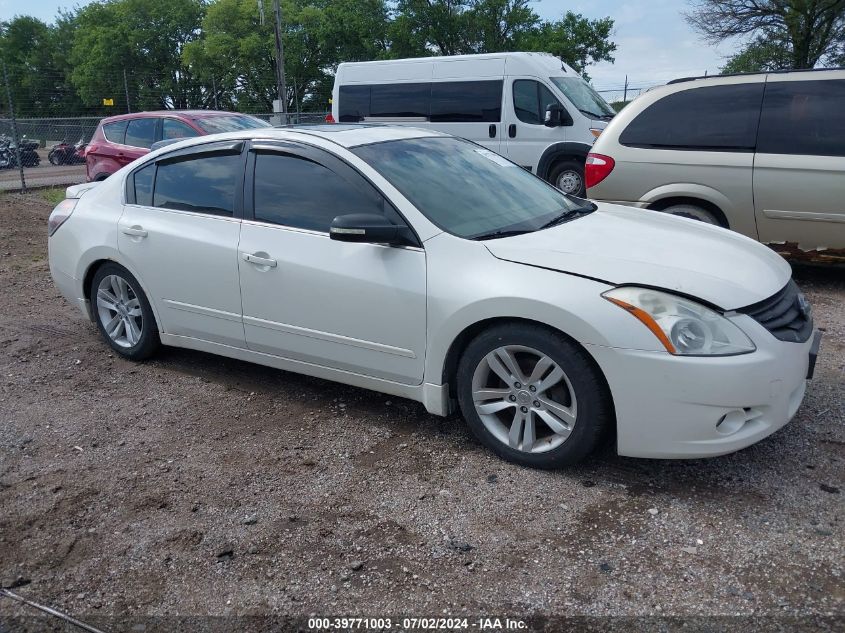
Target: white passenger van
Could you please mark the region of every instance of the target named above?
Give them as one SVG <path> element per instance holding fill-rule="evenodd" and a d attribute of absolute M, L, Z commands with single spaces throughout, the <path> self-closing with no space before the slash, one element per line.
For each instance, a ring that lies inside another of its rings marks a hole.
<path fill-rule="evenodd" d="M 380 122 L 435 129 L 471 140 L 499 153 L 550 182 L 565 192 L 581 196 L 585 194 L 584 163 L 594 141 L 615 113 L 593 88 L 570 67 L 551 54 L 516 52 L 347 63 L 340 64 L 336 74 L 332 98 L 332 117 L 337 123 Z"/>

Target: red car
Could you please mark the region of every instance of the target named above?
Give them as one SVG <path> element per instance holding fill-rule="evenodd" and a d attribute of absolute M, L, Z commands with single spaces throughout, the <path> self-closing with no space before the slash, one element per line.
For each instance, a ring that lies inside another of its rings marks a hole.
<path fill-rule="evenodd" d="M 153 143 L 163 140 L 183 138 L 269 126 L 265 121 L 249 115 L 220 111 L 198 110 L 143 112 L 109 117 L 101 120 L 85 152 L 87 182 L 103 180 L 127 164 L 148 153 Z"/>

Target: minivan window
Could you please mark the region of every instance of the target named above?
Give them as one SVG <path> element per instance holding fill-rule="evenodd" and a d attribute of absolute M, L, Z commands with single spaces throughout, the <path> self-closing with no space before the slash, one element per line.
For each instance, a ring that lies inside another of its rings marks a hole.
<path fill-rule="evenodd" d="M 581 204 L 532 174 L 497 154 L 473 143 L 453 137 L 429 137 L 385 142 L 357 147 L 351 150 L 378 171 L 437 226 L 455 235 L 470 239 L 499 233 L 526 232 L 540 229 L 565 212 L 582 210 Z"/>
<path fill-rule="evenodd" d="M 535 80 L 515 80 L 513 86 L 514 111 L 517 117 L 522 122 L 539 125 L 544 123 L 546 111 L 549 105 L 560 105 L 559 101 L 546 86 Z"/>
<path fill-rule="evenodd" d="M 486 80 L 484 81 L 447 82 L 436 82 L 431 84 L 431 94 L 430 121 L 435 123 L 456 122 L 499 122 L 501 118 L 501 109 L 503 80 Z"/>
<path fill-rule="evenodd" d="M 599 94 L 585 81 L 580 77 L 552 77 L 551 80 L 555 85 L 574 106 L 586 116 L 596 119 L 612 118 L 616 113 Z"/>
<path fill-rule="evenodd" d="M 124 141 L 127 124 L 127 120 L 125 120 L 108 123 L 103 126 L 103 134 L 107 140 L 113 143 L 124 144 Z"/>
<path fill-rule="evenodd" d="M 845 156 L 845 80 L 813 80 L 809 81 L 769 81 L 766 87 L 757 145 L 757 151 L 761 153 L 828 156 Z"/>
<path fill-rule="evenodd" d="M 153 118 L 134 119 L 129 121 L 126 131 L 125 144 L 135 147 L 150 148 L 155 141 L 157 119 Z"/>
<path fill-rule="evenodd" d="M 371 86 L 370 109 L 370 117 L 403 117 L 428 118 L 429 114 L 431 86 L 427 83 L 410 83 L 408 84 L 388 84 Z"/>
<path fill-rule="evenodd" d="M 382 214 L 383 208 L 380 199 L 375 196 L 368 196 L 341 176 L 323 165 L 304 158 L 285 154 L 261 153 L 256 155 L 254 182 L 254 215 L 256 220 L 296 228 L 328 232 L 332 221 L 336 216 L 355 213 Z"/>
<path fill-rule="evenodd" d="M 637 147 L 684 150 L 727 151 L 754 151 L 764 86 L 762 82 L 755 83 L 712 86 L 687 89 L 661 98 L 636 116 L 621 134 L 618 141 L 623 145 Z"/>
<path fill-rule="evenodd" d="M 233 216 L 234 208 L 235 194 L 242 170 L 241 156 L 234 154 L 206 155 L 171 162 L 163 162 L 158 165 L 153 196 L 153 206 L 161 208 L 180 210 L 224 216 Z"/>

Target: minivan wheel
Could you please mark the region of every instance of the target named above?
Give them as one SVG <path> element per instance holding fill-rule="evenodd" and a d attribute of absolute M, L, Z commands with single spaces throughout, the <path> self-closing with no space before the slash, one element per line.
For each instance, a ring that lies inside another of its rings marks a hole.
<path fill-rule="evenodd" d="M 660 210 L 661 212 L 666 213 L 680 217 L 697 220 L 705 223 L 717 226 L 724 226 L 719 219 L 714 213 L 706 209 L 694 205 L 686 204 L 677 204 Z"/>
<path fill-rule="evenodd" d="M 528 324 L 510 324 L 495 327 L 481 334 L 469 344 L 459 363 L 457 374 L 457 392 L 461 410 L 471 429 L 482 443 L 507 460 L 535 468 L 555 468 L 574 464 L 582 460 L 597 447 L 612 420 L 612 408 L 604 381 L 586 352 L 565 336 L 542 327 Z"/>
<path fill-rule="evenodd" d="M 584 175 L 584 165 L 574 161 L 562 161 L 554 165 L 549 174 L 549 182 L 565 193 L 583 198 L 586 194 Z"/>
<path fill-rule="evenodd" d="M 107 263 L 97 270 L 91 283 L 90 296 L 98 328 L 106 341 L 115 352 L 131 360 L 142 360 L 151 356 L 160 345 L 157 327 L 150 305 L 137 280 L 125 268 L 113 263 Z"/>

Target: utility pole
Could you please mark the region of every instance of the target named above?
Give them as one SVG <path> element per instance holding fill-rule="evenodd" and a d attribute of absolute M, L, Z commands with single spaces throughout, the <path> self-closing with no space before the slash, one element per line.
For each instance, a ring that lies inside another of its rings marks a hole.
<path fill-rule="evenodd" d="M 628 82 L 628 77 L 626 74 L 625 79 L 624 89 L 623 98 L 623 103 L 627 103 Z"/>
<path fill-rule="evenodd" d="M 276 51 L 276 72 L 278 97 L 280 104 L 280 112 L 283 119 L 283 124 L 287 124 L 286 92 L 284 62 L 284 56 L 282 36 L 282 28 L 280 0 L 274 0 L 274 27 Z"/>
<path fill-rule="evenodd" d="M 16 159 L 19 169 L 22 194 L 27 192 L 23 166 L 20 153 L 20 144 L 17 131 L 16 122 L 12 97 L 5 60 L 3 60 L 3 72 L 7 95 L 9 108 L 9 114 L 11 122 L 13 142 L 15 143 L 15 149 Z"/>
<path fill-rule="evenodd" d="M 129 97 L 128 84 L 127 79 L 126 70 L 124 67 L 123 72 L 124 85 L 126 101 L 127 113 L 131 113 L 130 99 Z"/>
<path fill-rule="evenodd" d="M 219 109 L 218 102 L 216 83 L 214 76 L 212 76 L 213 98 L 214 106 L 217 111 Z"/>

